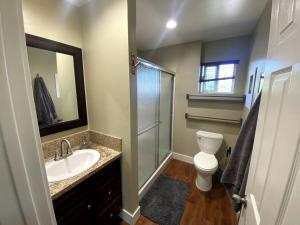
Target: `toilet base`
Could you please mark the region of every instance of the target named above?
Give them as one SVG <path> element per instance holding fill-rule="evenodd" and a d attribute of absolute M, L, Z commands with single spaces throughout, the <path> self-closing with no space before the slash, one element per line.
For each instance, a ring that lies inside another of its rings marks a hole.
<path fill-rule="evenodd" d="M 196 186 L 199 190 L 204 191 L 206 192 L 211 190 L 212 186 L 212 175 L 203 175 L 205 176 L 197 174 L 197 177 L 195 182 L 196 184 Z"/>

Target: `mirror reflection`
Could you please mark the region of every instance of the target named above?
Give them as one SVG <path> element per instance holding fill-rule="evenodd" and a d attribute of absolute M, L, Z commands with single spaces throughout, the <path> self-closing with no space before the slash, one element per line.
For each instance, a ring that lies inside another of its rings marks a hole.
<path fill-rule="evenodd" d="M 28 46 L 27 48 L 30 70 L 32 81 L 34 98 L 36 107 L 36 111 L 39 125 L 40 128 L 51 126 L 51 125 L 67 121 L 79 119 L 78 112 L 74 67 L 73 55 L 69 55 Z"/>

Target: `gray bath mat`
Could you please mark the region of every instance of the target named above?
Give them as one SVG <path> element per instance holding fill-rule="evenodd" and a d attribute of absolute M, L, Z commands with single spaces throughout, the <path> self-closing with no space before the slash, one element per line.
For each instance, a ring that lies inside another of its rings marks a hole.
<path fill-rule="evenodd" d="M 164 175 L 160 175 L 142 199 L 140 203 L 141 207 L 141 214 L 156 223 L 160 225 L 180 225 L 180 220 L 184 210 L 186 200 L 190 189 L 188 184 L 184 182 L 176 180 L 170 177 Z"/>

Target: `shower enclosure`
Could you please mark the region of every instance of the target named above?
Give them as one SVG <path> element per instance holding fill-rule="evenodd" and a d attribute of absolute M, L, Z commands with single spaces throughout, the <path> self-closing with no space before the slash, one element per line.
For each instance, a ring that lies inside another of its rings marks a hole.
<path fill-rule="evenodd" d="M 138 167 L 139 189 L 143 186 L 164 160 L 171 153 L 172 139 L 172 123 L 173 101 L 173 90 L 174 74 L 145 60 L 139 59 L 139 63 L 137 69 L 137 86 L 138 116 Z"/>

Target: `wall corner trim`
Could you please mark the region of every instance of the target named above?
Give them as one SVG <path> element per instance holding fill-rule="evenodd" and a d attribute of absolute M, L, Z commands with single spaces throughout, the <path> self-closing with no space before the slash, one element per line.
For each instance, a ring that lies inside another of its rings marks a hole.
<path fill-rule="evenodd" d="M 119 216 L 126 222 L 130 225 L 135 225 L 141 214 L 140 213 L 140 206 L 138 206 L 136 210 L 135 210 L 133 214 L 129 213 L 127 210 L 123 209 L 122 210 Z"/>
<path fill-rule="evenodd" d="M 185 162 L 190 164 L 194 164 L 193 159 L 193 157 L 185 155 L 179 153 L 173 152 L 172 154 L 172 158 L 177 160 Z"/>

